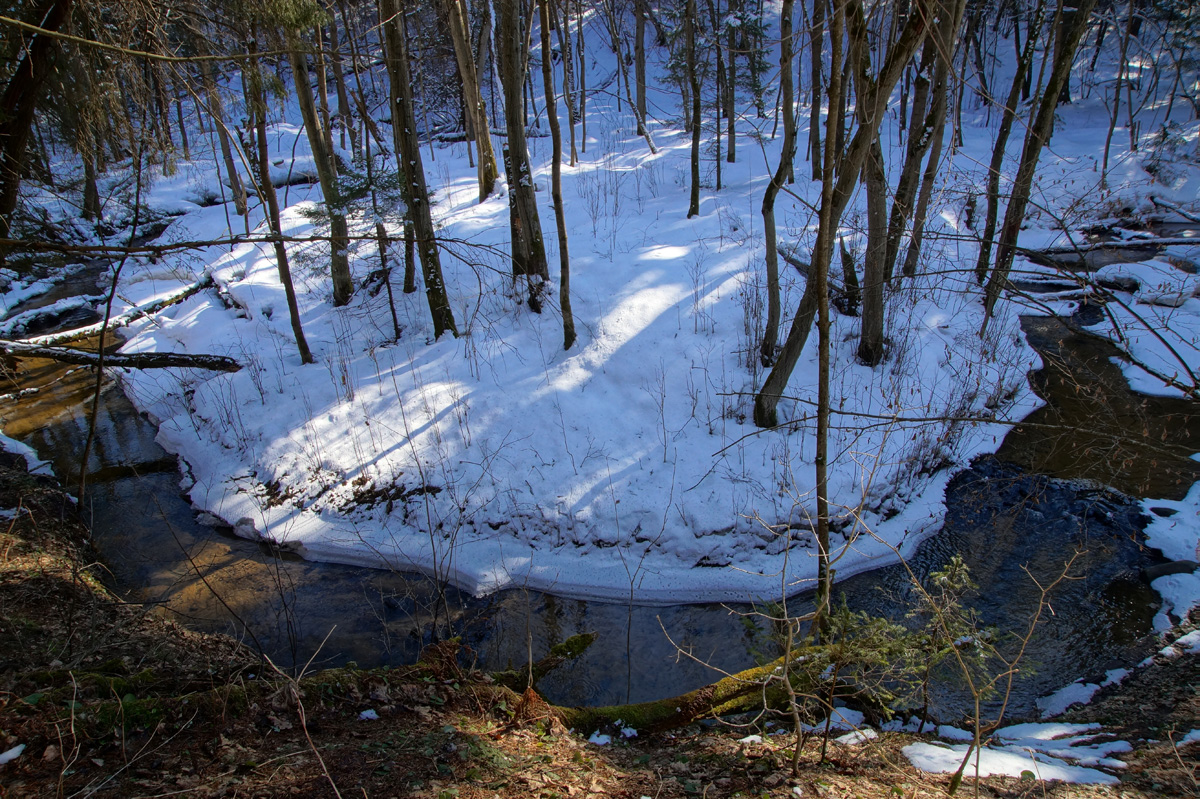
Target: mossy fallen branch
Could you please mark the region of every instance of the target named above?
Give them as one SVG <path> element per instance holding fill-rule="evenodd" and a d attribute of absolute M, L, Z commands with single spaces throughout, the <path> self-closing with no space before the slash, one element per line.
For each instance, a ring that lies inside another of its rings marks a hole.
<path fill-rule="evenodd" d="M 491 677 L 498 683 L 519 693 L 525 689 L 528 684 L 536 688 L 539 681 L 549 673 L 565 663 L 580 657 L 597 638 L 596 633 L 583 633 L 571 637 L 551 648 L 547 656 L 534 663 L 532 668 L 515 669 L 491 673 Z"/>
<path fill-rule="evenodd" d="M 554 711 L 566 726 L 585 734 L 618 721 L 639 731 L 658 732 L 679 728 L 699 720 L 722 715 L 757 710 L 786 701 L 787 693 L 782 681 L 785 659 L 781 657 L 768 664 L 742 671 L 690 692 L 670 698 L 642 703 L 601 707 L 567 708 L 555 706 Z M 806 684 L 812 679 L 803 671 L 792 671 L 792 683 L 797 693 L 810 694 L 815 685 Z M 791 655 L 791 663 L 797 663 L 808 650 L 798 650 Z"/>

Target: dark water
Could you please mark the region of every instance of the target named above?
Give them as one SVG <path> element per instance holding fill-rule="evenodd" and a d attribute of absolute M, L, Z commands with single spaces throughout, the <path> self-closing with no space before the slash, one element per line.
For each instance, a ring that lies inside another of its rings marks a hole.
<path fill-rule="evenodd" d="M 444 630 L 447 619 L 486 670 L 518 666 L 572 634 L 595 631 L 599 640 L 582 658 L 550 675 L 540 686 L 551 701 L 563 704 L 606 704 L 662 698 L 701 686 L 720 674 L 754 665 L 756 655 L 774 655 L 763 625 L 748 607 L 697 605 L 646 608 L 566 599 L 512 590 L 479 600 L 410 575 L 303 561 L 200 523 L 180 490 L 175 463 L 154 441 L 155 427 L 139 416 L 115 385 L 104 391 L 85 507 L 113 584 L 135 601 L 156 603 L 197 629 L 226 632 L 266 651 L 282 665 L 356 662 L 363 666 L 411 664 L 436 627 Z M 1139 507 L 1122 494 L 1096 485 L 1052 479 L 1029 471 L 1049 468 L 1070 477 L 1096 477 L 1136 493 L 1185 492 L 1192 475 L 1180 471 L 1169 486 L 1151 479 L 1162 465 L 1135 468 L 1148 454 L 1134 445 L 1104 474 L 1075 474 L 1063 464 L 1098 460 L 1090 431 L 1074 432 L 1096 413 L 1072 406 L 1079 385 L 1138 404 L 1120 379 L 1096 379 L 1096 342 L 1064 325 L 1047 333 L 1037 321 L 1028 328 L 1034 344 L 1056 354 L 1034 382 L 1058 417 L 1052 437 L 1039 424 L 1013 430 L 996 458 L 984 458 L 950 482 L 946 527 L 920 547 L 910 564 L 920 578 L 944 564 L 955 552 L 963 555 L 981 589 L 972 601 L 984 624 L 1023 634 L 1040 602 L 1037 586 L 1057 578 L 1073 555 L 1072 578 L 1053 594 L 1026 659 L 1009 713 L 1028 716 L 1039 693 L 1139 660 L 1155 648 L 1149 636 L 1157 596 L 1137 575 L 1157 558 L 1141 544 Z M 6 432 L 31 444 L 74 486 L 87 427 L 79 402 L 94 379 L 84 369 L 67 376 L 31 360 L 24 381 L 48 384 L 38 396 L 5 402 Z M 837 585 L 851 606 L 902 619 L 912 595 L 907 571 L 893 566 L 851 578 Z M 945 719 L 961 715 L 963 693 L 947 686 L 936 705 Z M 1174 442 L 1179 457 L 1190 450 L 1186 439 Z M 1050 437 L 1055 458 L 1042 458 Z M 1171 423 L 1168 430 L 1190 430 L 1190 426 Z M 1142 407 L 1142 417 L 1159 413 Z"/>

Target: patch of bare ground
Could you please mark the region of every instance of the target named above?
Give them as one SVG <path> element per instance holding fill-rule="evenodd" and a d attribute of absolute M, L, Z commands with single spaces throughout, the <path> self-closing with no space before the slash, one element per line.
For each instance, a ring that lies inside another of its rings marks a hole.
<path fill-rule="evenodd" d="M 1135 671 L 1119 684 L 1101 690 L 1088 705 L 1072 710 L 1062 716 L 1065 721 L 1099 723 L 1126 740 L 1140 742 L 1134 752 L 1124 758 L 1130 764 L 1121 777 L 1129 784 L 1143 787 L 1155 795 L 1200 796 L 1200 741 L 1180 746 L 1181 739 L 1193 729 L 1200 729 L 1200 655 L 1184 653 L 1169 645 L 1153 658 L 1150 664 Z M 1173 631 L 1173 635 L 1197 628 L 1200 614 L 1196 612 L 1182 630 Z"/>
<path fill-rule="evenodd" d="M 803 742 L 797 772 L 792 774 L 792 736 L 786 734 L 741 742 L 753 729 L 713 723 L 596 746 L 562 726 L 557 711 L 532 692 L 517 693 L 504 685 L 509 679 L 461 670 L 449 645 L 428 649 L 421 663 L 405 669 L 324 671 L 297 679 L 274 672 L 246 648 L 226 638 L 192 633 L 141 607 L 124 604 L 104 588 L 71 505 L 53 485 L 7 463 L 0 467 L 0 506 L 18 510 L 0 529 L 0 753 L 24 744 L 21 755 L 0 767 L 0 797 L 418 797 L 463 799 L 585 797 L 860 797 L 864 799 L 945 796 L 950 777 L 916 771 L 899 750 L 914 737 L 891 733 L 857 747 L 831 743 L 824 763 L 816 735 Z M 1152 718 L 1182 729 L 1197 718 L 1195 658 L 1189 663 L 1164 663 L 1162 675 L 1147 682 L 1141 699 L 1119 692 L 1081 714 L 1112 712 L 1129 703 L 1128 730 L 1164 739 L 1134 751 L 1126 781 L 1116 787 L 1083 787 L 998 777 L 963 783 L 960 795 L 989 797 L 1139 797 L 1190 793 L 1197 749 L 1170 749 Z M 1141 691 L 1141 674 L 1129 687 Z"/>

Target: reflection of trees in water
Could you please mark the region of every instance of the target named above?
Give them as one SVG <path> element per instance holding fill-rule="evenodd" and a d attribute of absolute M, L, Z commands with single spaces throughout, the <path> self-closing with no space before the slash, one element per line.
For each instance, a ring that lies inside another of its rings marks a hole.
<path fill-rule="evenodd" d="M 1048 404 L 1031 414 L 1007 436 L 997 455 L 1036 471 L 1064 478 L 1097 480 L 1131 495 L 1180 499 L 1200 476 L 1200 465 L 1190 458 L 1196 447 L 1189 442 L 1200 439 L 1200 411 L 1193 402 L 1177 398 L 1140 395 L 1132 391 L 1113 358 L 1120 358 L 1119 350 L 1106 340 L 1072 328 L 1065 319 L 1027 317 L 1022 325 L 1046 365 L 1031 377 L 1033 388 Z"/>

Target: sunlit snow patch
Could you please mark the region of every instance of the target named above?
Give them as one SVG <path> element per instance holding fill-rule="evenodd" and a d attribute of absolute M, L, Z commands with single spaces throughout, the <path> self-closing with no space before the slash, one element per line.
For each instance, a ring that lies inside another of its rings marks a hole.
<path fill-rule="evenodd" d="M 998 730 L 994 735 L 995 744 L 986 745 L 972 756 L 965 772 L 967 776 L 988 776 L 999 775 L 1016 777 L 1031 774 L 1037 779 L 1045 781 L 1057 780 L 1083 784 L 1112 784 L 1118 782 L 1117 777 L 1089 766 L 1104 766 L 1110 768 L 1123 768 L 1126 764 L 1108 756 L 1115 753 L 1130 751 L 1132 746 L 1124 741 L 1091 742 L 1097 737 L 1098 725 L 1044 724 L 1017 724 Z M 958 770 L 970 744 L 920 743 L 908 745 L 902 750 L 915 767 L 932 773 L 952 773 Z"/>

